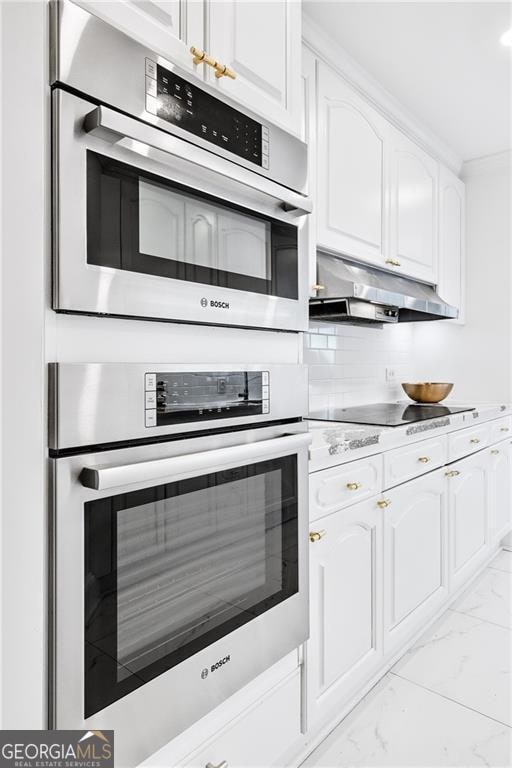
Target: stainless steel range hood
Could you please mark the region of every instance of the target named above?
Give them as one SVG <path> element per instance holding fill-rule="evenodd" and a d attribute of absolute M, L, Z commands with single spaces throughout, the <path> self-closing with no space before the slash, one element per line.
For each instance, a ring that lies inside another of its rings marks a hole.
<path fill-rule="evenodd" d="M 310 319 L 363 324 L 371 324 L 389 322 L 408 322 L 458 318 L 458 310 L 444 302 L 438 295 L 434 287 L 414 280 L 359 264 L 319 251 L 317 255 L 317 269 L 318 297 L 310 300 Z"/>

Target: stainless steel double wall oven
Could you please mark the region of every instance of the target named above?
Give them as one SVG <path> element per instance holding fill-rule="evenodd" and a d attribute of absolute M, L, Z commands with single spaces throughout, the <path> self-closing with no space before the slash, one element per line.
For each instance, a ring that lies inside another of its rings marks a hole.
<path fill-rule="evenodd" d="M 307 525 L 308 434 L 301 417 L 306 407 L 306 371 L 300 366 L 219 365 L 213 370 L 201 365 L 55 364 L 50 368 L 52 497 L 52 599 L 50 728 L 115 729 L 118 765 L 134 766 L 304 641 L 308 634 Z"/>
<path fill-rule="evenodd" d="M 307 146 L 296 137 L 264 121 L 185 72 L 85 10 L 64 0 L 52 4 L 53 165 L 54 309 L 62 311 L 287 330 L 304 330 L 307 326 L 307 218 L 312 205 L 306 194 Z"/>

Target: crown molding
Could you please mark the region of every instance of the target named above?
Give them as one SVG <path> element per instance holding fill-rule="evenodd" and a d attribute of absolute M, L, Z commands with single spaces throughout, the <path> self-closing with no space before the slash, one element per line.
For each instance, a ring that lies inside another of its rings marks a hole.
<path fill-rule="evenodd" d="M 303 12 L 303 42 L 314 54 L 337 72 L 393 125 L 418 144 L 431 155 L 446 165 L 459 176 L 462 166 L 462 158 L 437 136 L 424 128 L 418 120 L 374 78 L 365 70 L 314 21 Z"/>
<path fill-rule="evenodd" d="M 497 173 L 501 173 L 507 170 L 512 173 L 512 150 L 505 150 L 501 152 L 469 160 L 463 163 L 461 176 L 464 179 L 475 176 Z"/>

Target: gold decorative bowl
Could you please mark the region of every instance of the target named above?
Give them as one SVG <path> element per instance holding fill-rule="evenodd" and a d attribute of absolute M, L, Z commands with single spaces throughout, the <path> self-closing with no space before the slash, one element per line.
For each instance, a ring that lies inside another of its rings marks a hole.
<path fill-rule="evenodd" d="M 438 403 L 445 399 L 450 393 L 453 388 L 453 383 L 430 383 L 425 382 L 421 383 L 402 383 L 402 387 L 407 395 L 413 400 L 419 403 Z"/>

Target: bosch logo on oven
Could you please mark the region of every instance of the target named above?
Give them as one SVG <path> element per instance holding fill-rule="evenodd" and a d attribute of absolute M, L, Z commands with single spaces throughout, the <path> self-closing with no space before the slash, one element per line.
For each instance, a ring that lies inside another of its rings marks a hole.
<path fill-rule="evenodd" d="M 210 668 L 204 668 L 201 672 L 201 678 L 206 679 L 210 673 L 214 672 L 229 662 L 230 662 L 230 655 L 227 655 L 210 666 Z"/>
<path fill-rule="evenodd" d="M 210 299 L 209 301 L 207 298 L 203 297 L 200 301 L 201 306 L 204 308 L 208 307 L 214 308 L 229 309 L 230 307 L 229 302 L 218 300 Z"/>

